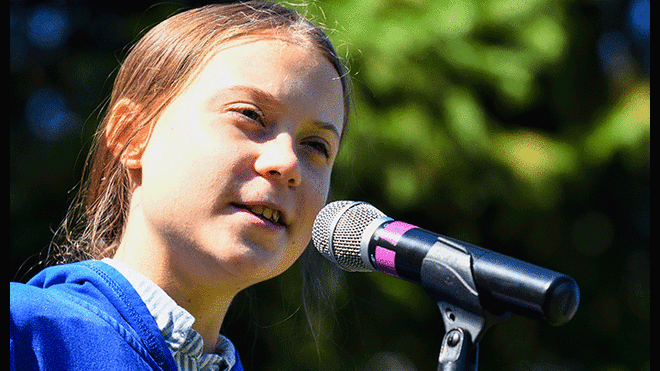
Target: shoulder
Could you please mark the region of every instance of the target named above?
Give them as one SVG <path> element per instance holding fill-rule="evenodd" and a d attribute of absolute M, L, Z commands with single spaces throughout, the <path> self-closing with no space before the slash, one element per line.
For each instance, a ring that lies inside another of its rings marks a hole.
<path fill-rule="evenodd" d="M 10 318 L 14 323 L 28 325 L 33 322 L 42 325 L 53 323 L 58 326 L 65 326 L 70 322 L 80 322 L 88 326 L 93 325 L 103 325 L 102 317 L 110 317 L 116 320 L 122 318 L 120 310 L 116 305 L 116 298 L 108 294 L 108 285 L 98 273 L 94 272 L 95 263 L 89 264 L 72 264 L 52 267 L 45 269 L 25 284 L 10 282 Z M 121 286 L 115 280 L 114 285 Z M 127 291 L 125 286 L 121 291 Z"/>
<path fill-rule="evenodd" d="M 10 283 L 10 349 L 11 363 L 33 365 L 48 364 L 67 369 L 104 369 L 130 366 L 155 369 L 167 368 L 169 352 L 153 337 L 158 330 L 139 297 L 120 274 L 101 262 L 86 262 L 47 268 L 26 284 Z"/>
<path fill-rule="evenodd" d="M 59 367 L 63 369 L 102 368 L 102 358 L 108 358 L 108 347 L 113 347 L 115 357 L 118 353 L 124 356 L 137 355 L 130 343 L 137 343 L 128 330 L 99 308 L 90 303 L 87 307 L 78 304 L 64 293 L 22 284 L 10 283 L 10 363 L 32 369 Z M 139 362 L 139 357 L 133 357 L 126 362 Z"/>

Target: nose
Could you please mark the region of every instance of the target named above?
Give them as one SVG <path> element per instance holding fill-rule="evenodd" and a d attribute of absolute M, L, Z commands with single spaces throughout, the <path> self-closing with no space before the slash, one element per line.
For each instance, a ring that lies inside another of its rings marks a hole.
<path fill-rule="evenodd" d="M 288 133 L 280 133 L 275 137 L 261 144 L 263 149 L 259 154 L 255 162 L 255 170 L 263 177 L 270 180 L 282 182 L 291 187 L 295 187 L 299 185 L 301 181 L 301 177 L 299 165 L 299 160 L 296 154 L 294 141 Z"/>

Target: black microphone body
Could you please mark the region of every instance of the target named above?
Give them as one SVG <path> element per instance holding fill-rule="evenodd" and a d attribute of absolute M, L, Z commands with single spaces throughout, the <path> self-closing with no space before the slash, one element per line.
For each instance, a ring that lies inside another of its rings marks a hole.
<path fill-rule="evenodd" d="M 472 306 L 476 297 L 481 307 L 496 315 L 510 312 L 545 321 L 556 326 L 565 324 L 573 317 L 579 302 L 579 290 L 575 281 L 568 276 L 510 257 L 425 230 L 404 222 L 394 221 L 366 202 L 338 201 L 329 204 L 320 212 L 314 224 L 313 235 L 314 244 L 321 253 L 344 269 L 351 271 L 377 271 L 396 277 L 421 284 L 434 299 Z"/>

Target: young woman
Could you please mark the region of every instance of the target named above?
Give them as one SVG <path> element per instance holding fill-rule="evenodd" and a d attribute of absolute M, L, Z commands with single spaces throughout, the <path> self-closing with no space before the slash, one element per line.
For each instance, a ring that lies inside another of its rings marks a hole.
<path fill-rule="evenodd" d="M 49 267 L 25 284 L 10 284 L 10 365 L 19 369 L 241 369 L 240 361 L 230 341 L 218 333 L 233 296 L 243 289 L 282 273 L 294 263 L 309 243 L 314 218 L 327 199 L 331 172 L 349 116 L 348 75 L 323 31 L 294 12 L 273 3 L 249 3 L 209 6 L 174 15 L 151 30 L 137 43 L 119 70 L 106 116 L 100 126 L 91 159 L 79 230 L 68 230 L 79 237 L 70 240 L 62 257 L 80 262 Z"/>

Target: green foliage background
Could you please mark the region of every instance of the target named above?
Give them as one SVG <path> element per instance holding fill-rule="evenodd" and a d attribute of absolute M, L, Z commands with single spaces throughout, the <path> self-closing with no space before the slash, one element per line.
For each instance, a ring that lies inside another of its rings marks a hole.
<path fill-rule="evenodd" d="M 356 1 L 326 0 L 305 7 L 318 22 L 325 25 L 340 54 L 346 55 L 354 81 L 355 107 L 348 136 L 334 170 L 332 199 L 366 200 L 395 218 L 567 274 L 577 279 L 582 295 L 578 315 L 566 326 L 557 328 L 516 316 L 488 331 L 481 343 L 480 370 L 590 370 L 625 371 L 650 370 L 650 77 L 641 57 L 632 52 L 612 73 L 598 60 L 598 40 L 615 15 L 601 11 L 614 1 L 522 0 L 364 0 Z M 52 6 L 69 14 L 68 43 L 59 50 L 41 51 L 21 44 L 24 21 L 37 5 L 15 1 L 11 3 L 10 134 L 10 280 L 25 280 L 38 269 L 39 254 L 49 241 L 75 191 L 86 152 L 118 64 L 132 41 L 143 31 L 179 9 L 197 6 L 198 2 L 161 3 L 157 5 L 67 2 Z M 344 273 L 311 253 L 291 270 L 237 298 L 223 329 L 235 342 L 249 370 L 435 370 L 443 327 L 438 311 L 419 286 L 375 273 Z M 35 90 L 45 87 L 57 89 L 65 98 L 74 117 L 71 132 L 54 140 L 39 139 L 26 125 L 26 103 Z M 302 298 L 303 287 L 310 289 L 307 315 Z"/>

